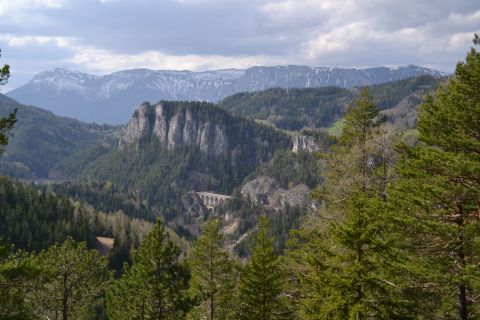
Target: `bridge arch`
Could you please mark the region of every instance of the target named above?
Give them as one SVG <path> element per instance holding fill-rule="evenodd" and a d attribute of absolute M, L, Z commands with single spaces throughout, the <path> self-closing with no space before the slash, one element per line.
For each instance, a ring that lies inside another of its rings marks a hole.
<path fill-rule="evenodd" d="M 200 198 L 206 207 L 210 208 L 214 208 L 221 205 L 225 204 L 226 200 L 230 199 L 232 197 L 231 196 L 213 193 L 211 192 L 197 192 L 197 194 Z"/>

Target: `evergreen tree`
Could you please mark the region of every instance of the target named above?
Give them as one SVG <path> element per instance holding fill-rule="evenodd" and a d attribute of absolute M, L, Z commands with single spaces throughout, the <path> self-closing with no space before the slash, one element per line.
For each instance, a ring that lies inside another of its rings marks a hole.
<path fill-rule="evenodd" d="M 107 268 L 108 262 L 105 257 L 100 257 L 96 250 L 88 250 L 84 242 L 80 243 L 76 242 L 71 238 L 67 238 L 62 244 L 56 244 L 41 252 L 35 259 L 41 269 L 41 275 L 39 285 L 31 294 L 30 300 L 34 302 L 37 313 L 39 317 L 51 319 L 75 319 L 92 318 L 97 308 L 102 307 L 106 288 L 109 278 L 109 273 Z"/>
<path fill-rule="evenodd" d="M 265 216 L 261 216 L 258 225 L 259 229 L 255 237 L 255 242 L 251 259 L 246 265 L 242 275 L 239 290 L 240 308 L 238 318 L 247 320 L 263 320 L 288 319 L 292 316 L 286 302 L 285 289 L 286 281 L 285 276 L 280 265 L 280 261 L 274 250 L 274 240 L 269 231 L 269 221 Z"/>
<path fill-rule="evenodd" d="M 236 284 L 236 274 L 234 262 L 230 257 L 228 252 L 224 249 L 223 237 L 219 220 L 215 219 L 211 219 L 205 225 L 201 235 L 194 244 L 189 261 L 191 266 L 192 278 L 190 284 L 191 291 L 197 298 L 197 304 L 189 314 L 189 318 L 194 319 L 234 319 L 235 303 L 234 295 Z"/>
<path fill-rule="evenodd" d="M 480 157 L 480 53 L 473 47 L 464 61 L 457 64 L 454 77 L 444 86 L 439 89 L 436 99 L 428 96 L 419 113 L 418 128 L 423 144 L 414 148 L 402 148 L 404 154 L 398 167 L 402 177 L 395 194 L 395 200 L 405 215 L 405 220 L 409 227 L 405 229 L 406 238 L 410 240 L 412 258 L 415 262 L 414 270 L 417 275 L 415 286 L 423 288 L 425 305 L 430 305 L 435 311 L 432 316 L 437 319 L 472 319 L 480 317 L 479 299 L 480 283 Z M 475 35 L 474 44 L 479 46 L 480 38 Z M 435 302 L 427 298 L 435 295 Z"/>
<path fill-rule="evenodd" d="M 407 314 L 402 314 L 404 302 L 401 298 L 398 285 L 400 281 L 395 274 L 393 265 L 397 259 L 394 247 L 394 235 L 386 207 L 386 186 L 393 176 L 392 165 L 394 153 L 387 151 L 390 139 L 394 140 L 395 136 L 389 134 L 379 120 L 379 112 L 366 88 L 358 99 L 349 109 L 345 117 L 345 127 L 337 145 L 324 157 L 325 181 L 322 188 L 316 191 L 315 196 L 325 204 L 318 214 L 290 243 L 290 256 L 300 284 L 300 315 L 307 319 L 383 319 L 408 318 Z"/>
<path fill-rule="evenodd" d="M 158 220 L 157 224 L 142 242 L 138 250 L 133 253 L 133 265 L 129 268 L 125 265 L 125 274 L 110 287 L 107 297 L 107 311 L 109 318 L 114 319 L 183 319 L 190 306 L 187 293 L 189 277 L 189 272 L 185 265 L 179 261 L 180 255 L 180 249 L 170 238 L 162 222 Z"/>

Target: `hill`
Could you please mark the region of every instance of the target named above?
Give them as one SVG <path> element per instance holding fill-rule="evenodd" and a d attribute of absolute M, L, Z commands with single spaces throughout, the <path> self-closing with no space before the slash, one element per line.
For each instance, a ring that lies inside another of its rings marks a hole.
<path fill-rule="evenodd" d="M 291 149 L 291 141 L 288 136 L 270 127 L 257 124 L 253 121 L 233 116 L 217 106 L 209 103 L 191 102 L 176 102 L 162 101 L 154 105 L 143 103 L 123 130 L 119 139 L 119 147 L 100 158 L 86 170 L 85 177 L 110 180 L 119 185 L 149 193 L 153 196 L 163 188 L 203 191 L 207 190 L 228 193 L 261 163 L 269 160 L 277 149 Z"/>
<path fill-rule="evenodd" d="M 18 120 L 13 129 L 13 135 L 6 151 L 0 159 L 0 173 L 25 178 L 39 177 L 46 178 L 60 178 L 63 174 L 53 168 L 64 159 L 78 152 L 82 152 L 85 158 L 95 150 L 101 153 L 103 149 L 110 149 L 112 140 L 119 128 L 104 125 L 86 124 L 76 120 L 57 116 L 50 112 L 35 107 L 24 105 L 4 95 L 0 95 L 0 116 L 4 116 L 16 108 Z M 88 152 L 84 148 L 89 148 Z"/>
<path fill-rule="evenodd" d="M 326 87 L 324 88 L 290 89 L 275 88 L 253 93 L 249 92 L 240 93 L 227 97 L 219 103 L 222 107 L 236 115 L 266 121 L 281 129 L 298 131 L 304 127 L 317 128 L 330 126 L 343 115 L 349 105 L 357 96 L 360 88 L 352 88 L 348 89 L 336 87 Z M 410 116 L 410 121 L 397 121 L 411 110 L 416 111 L 421 101 L 422 95 L 432 91 L 437 87 L 441 79 L 429 76 L 420 76 L 382 84 L 371 86 L 370 91 L 382 111 L 395 108 L 395 112 L 387 112 L 391 121 L 409 128 L 415 126 L 415 119 Z"/>

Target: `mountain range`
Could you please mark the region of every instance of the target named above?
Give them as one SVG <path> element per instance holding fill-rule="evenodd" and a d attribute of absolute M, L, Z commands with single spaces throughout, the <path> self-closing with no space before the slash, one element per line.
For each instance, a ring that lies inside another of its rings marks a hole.
<path fill-rule="evenodd" d="M 230 69 L 207 71 L 202 72 L 140 69 L 125 70 L 102 76 L 87 74 L 65 68 L 57 68 L 39 73 L 28 83 L 7 93 L 7 95 L 24 104 L 39 106 L 62 116 L 67 116 L 86 122 L 122 124 L 127 122 L 136 106 L 145 101 L 173 100 L 202 101 L 217 102 L 230 95 L 241 92 L 254 92 L 272 88 L 312 88 L 330 86 L 345 88 L 383 83 L 423 75 L 438 77 L 445 76 L 442 72 L 412 65 L 397 67 L 381 67 L 358 69 L 298 66 L 288 65 L 289 66 L 253 67 L 246 69 Z"/>

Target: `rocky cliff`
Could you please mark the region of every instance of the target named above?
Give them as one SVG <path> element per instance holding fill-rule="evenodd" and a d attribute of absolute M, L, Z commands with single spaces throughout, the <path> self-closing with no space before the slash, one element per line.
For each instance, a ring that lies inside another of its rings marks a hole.
<path fill-rule="evenodd" d="M 212 103 L 196 102 L 181 102 L 163 101 L 153 105 L 145 102 L 136 110 L 128 124 L 123 130 L 119 139 L 119 148 L 109 153 L 88 167 L 85 176 L 101 180 L 109 180 L 127 189 L 131 189 L 153 202 L 165 207 L 164 202 L 169 201 L 172 197 L 186 191 L 210 191 L 225 194 L 229 194 L 242 183 L 245 177 L 255 171 L 258 166 L 268 162 L 278 150 L 291 150 L 292 143 L 289 136 L 269 126 L 258 124 L 254 121 L 234 116 Z"/>
<path fill-rule="evenodd" d="M 215 123 L 208 119 L 200 119 L 192 108 L 179 108 L 174 105 L 161 102 L 153 106 L 146 102 L 144 102 L 135 113 L 124 130 L 119 142 L 119 147 L 122 148 L 126 145 L 138 142 L 153 136 L 168 150 L 172 150 L 176 147 L 183 145 L 198 147 L 201 151 L 208 155 L 218 156 L 226 152 L 228 147 L 228 142 L 225 131 L 225 125 Z"/>
<path fill-rule="evenodd" d="M 321 149 L 320 148 L 313 137 L 309 136 L 302 135 L 298 135 L 293 138 L 293 142 L 292 151 L 296 153 L 303 151 L 312 152 L 318 151 Z"/>

